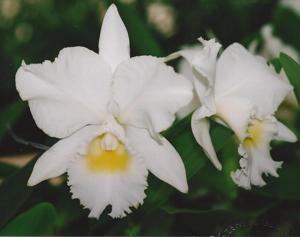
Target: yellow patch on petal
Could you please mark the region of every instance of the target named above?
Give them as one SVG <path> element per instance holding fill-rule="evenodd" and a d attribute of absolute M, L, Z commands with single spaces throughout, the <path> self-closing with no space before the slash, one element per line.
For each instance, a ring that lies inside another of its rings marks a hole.
<path fill-rule="evenodd" d="M 247 131 L 248 133 L 248 137 L 246 138 L 245 139 L 243 143 L 245 147 L 251 147 L 255 146 L 261 142 L 263 133 L 263 124 L 261 121 L 257 120 L 253 120 L 249 126 Z"/>
<path fill-rule="evenodd" d="M 126 171 L 129 165 L 130 161 L 130 157 L 124 145 L 115 138 L 117 142 L 116 147 L 112 149 L 106 149 L 103 145 L 103 141 L 105 138 L 105 136 L 100 136 L 92 140 L 88 147 L 86 155 L 86 164 L 89 170 L 93 172 L 110 172 L 110 173 Z"/>

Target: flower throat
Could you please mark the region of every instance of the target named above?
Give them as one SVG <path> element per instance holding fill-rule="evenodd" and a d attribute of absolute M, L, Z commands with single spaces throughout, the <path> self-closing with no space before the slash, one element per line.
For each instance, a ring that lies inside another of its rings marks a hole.
<path fill-rule="evenodd" d="M 108 173 L 122 172 L 126 171 L 129 165 L 130 157 L 123 143 L 120 142 L 115 136 L 110 133 L 105 133 L 105 134 L 97 137 L 92 140 L 88 146 L 86 156 L 86 164 L 88 169 L 93 172 L 110 172 Z"/>

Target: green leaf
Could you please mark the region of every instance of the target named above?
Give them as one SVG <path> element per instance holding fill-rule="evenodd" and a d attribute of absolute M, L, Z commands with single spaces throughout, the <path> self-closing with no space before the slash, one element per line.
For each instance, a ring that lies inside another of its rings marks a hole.
<path fill-rule="evenodd" d="M 300 65 L 290 57 L 287 55 L 283 53 L 281 53 L 280 56 L 280 62 L 290 81 L 294 88 L 295 93 L 298 100 L 299 102 L 300 100 Z"/>
<path fill-rule="evenodd" d="M 238 192 L 238 187 L 233 182 L 231 178 L 230 173 L 236 169 L 238 164 L 239 156 L 236 142 L 232 136 L 228 139 L 227 137 L 225 144 L 219 157 L 223 167 L 221 171 L 217 171 L 213 165 L 209 163 L 199 173 L 197 177 L 199 181 L 199 185 L 202 187 L 206 187 L 213 190 L 213 192 L 218 192 L 216 193 L 221 194 L 227 199 L 223 201 L 236 199 Z"/>
<path fill-rule="evenodd" d="M 210 133 L 214 148 L 215 148 L 216 152 L 217 152 L 222 149 L 233 136 L 233 132 L 229 129 L 224 126 L 217 123 L 212 120 L 210 121 L 211 125 L 211 128 Z"/>
<path fill-rule="evenodd" d="M 18 166 L 17 168 L 16 166 L 4 163 L 1 163 L 0 161 L 0 177 L 6 177 L 13 173 L 14 172 L 18 170 Z"/>
<path fill-rule="evenodd" d="M 9 223 L 0 231 L 0 235 L 5 235 L 22 236 L 27 235 L 31 236 L 46 235 L 52 235 L 54 230 L 56 216 L 56 212 L 52 204 L 46 202 L 38 204 L 29 210 L 19 215 L 13 220 Z"/>
<path fill-rule="evenodd" d="M 25 103 L 21 101 L 17 100 L 0 111 L 0 140 L 3 138 L 6 133 L 7 129 L 7 126 L 10 126 L 14 124 L 23 112 L 25 108 Z"/>
<path fill-rule="evenodd" d="M 282 66 L 279 58 L 275 58 L 268 61 L 269 66 L 271 64 L 274 68 L 276 72 L 277 73 L 279 74 L 282 68 Z"/>
<path fill-rule="evenodd" d="M 33 189 L 28 187 L 27 186 L 27 181 L 32 171 L 35 160 L 31 160 L 26 166 L 21 169 L 17 171 L 6 179 L 5 179 L 3 183 L 0 187 L 0 227 L 7 223 L 17 212 L 22 205 L 29 197 Z"/>
<path fill-rule="evenodd" d="M 128 227 L 125 231 L 126 235 L 127 236 L 135 236 L 139 235 L 141 227 L 140 225 L 135 225 L 133 226 Z"/>
<path fill-rule="evenodd" d="M 129 34 L 130 42 L 133 47 L 132 48 L 137 51 L 138 55 L 145 55 L 162 56 L 163 54 L 162 49 L 155 39 L 147 26 L 144 22 L 136 9 L 132 6 L 128 4 L 123 4 L 118 1 L 113 2 L 117 5 L 120 14 Z M 112 1 L 107 1 L 108 4 L 112 3 Z"/>
<path fill-rule="evenodd" d="M 279 37 L 283 42 L 285 44 L 293 47 L 297 50 L 299 51 L 300 49 L 300 36 L 298 32 L 299 25 L 300 23 L 300 19 L 299 14 L 296 13 L 293 9 L 286 7 L 281 6 L 276 9 L 274 13 L 274 20 L 273 18 L 274 30 L 275 36 Z"/>

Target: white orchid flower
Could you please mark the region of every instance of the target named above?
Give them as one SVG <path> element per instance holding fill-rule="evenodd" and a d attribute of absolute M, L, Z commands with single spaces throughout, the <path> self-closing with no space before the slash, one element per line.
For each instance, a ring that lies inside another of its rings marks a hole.
<path fill-rule="evenodd" d="M 61 139 L 38 159 L 28 182 L 30 186 L 35 185 L 44 180 L 68 173 L 68 182 L 73 198 L 78 198 L 83 206 L 91 210 L 89 216 L 98 218 L 106 206 L 111 205 L 111 217 L 122 217 L 131 212 L 130 207 L 136 207 L 144 201 L 148 170 L 164 181 L 185 193 L 188 189 L 184 165 L 179 155 L 171 144 L 158 134 L 172 124 L 177 110 L 188 103 L 192 98 L 192 85 L 170 67 L 164 64 L 161 59 L 150 56 L 143 56 L 130 58 L 128 33 L 119 15 L 115 5 L 111 5 L 104 18 L 99 41 L 99 54 L 82 47 L 63 48 L 54 62 L 46 61 L 41 64 L 22 65 L 16 75 L 16 87 L 22 99 L 28 101 L 32 115 L 37 125 L 48 135 Z"/>
<path fill-rule="evenodd" d="M 239 44 L 235 43 L 229 46 L 217 60 L 217 56 L 221 46 L 213 40 L 207 41 L 200 39 L 203 45 L 202 49 L 196 51 L 184 50 L 180 51 L 169 56 L 166 60 L 172 59 L 181 55 L 189 62 L 192 67 L 194 85 L 201 104 L 201 106 L 193 113 L 192 120 L 192 130 L 197 141 L 203 148 L 209 158 L 217 169 L 221 170 L 221 165 L 214 150 L 209 133 L 209 122 L 206 118 L 212 116 L 218 122 L 232 129 L 240 141 L 240 145 L 239 152 L 242 157 L 240 161 L 241 169 L 231 173 L 234 182 L 243 188 L 250 189 L 252 185 L 262 186 L 266 184 L 262 178 L 262 174 L 278 176 L 277 171 L 282 162 L 273 161 L 270 155 L 270 143 L 272 139 L 287 141 L 292 142 L 296 141 L 296 136 L 285 126 L 274 118 L 274 113 L 287 94 L 293 90 L 292 86 L 288 82 L 281 79 L 272 69 L 262 57 L 255 56 L 249 53 L 244 47 Z"/>

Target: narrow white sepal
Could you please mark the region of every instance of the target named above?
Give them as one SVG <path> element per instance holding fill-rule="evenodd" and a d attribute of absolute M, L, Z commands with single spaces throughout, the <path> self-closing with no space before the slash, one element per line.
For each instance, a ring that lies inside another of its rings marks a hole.
<path fill-rule="evenodd" d="M 199 117 L 197 111 L 199 111 L 199 109 L 193 113 L 191 123 L 192 131 L 195 138 L 198 143 L 203 149 L 203 150 L 209 159 L 218 170 L 222 170 L 222 166 L 220 162 L 219 161 L 212 143 L 209 131 L 210 125 L 208 119 L 204 117 L 200 118 Z"/>
<path fill-rule="evenodd" d="M 32 172 L 30 177 L 28 181 L 28 186 L 33 186 L 47 179 L 56 177 L 65 173 L 72 159 L 76 158 L 76 154 L 79 152 L 79 148 L 81 144 L 97 135 L 97 131 L 99 131 L 99 126 L 92 125 L 83 128 L 78 131 L 69 137 L 59 141 L 43 154 L 39 158 L 35 164 Z"/>
<path fill-rule="evenodd" d="M 274 139 L 283 141 L 292 142 L 296 142 L 298 140 L 296 136 L 288 127 L 281 123 L 282 122 L 277 121 L 276 123 L 277 127 L 277 134 L 276 134 Z"/>
<path fill-rule="evenodd" d="M 111 67 L 113 72 L 121 62 L 126 60 L 130 58 L 130 50 L 128 33 L 126 28 L 119 14 L 116 6 L 113 3 L 108 9 L 104 17 L 101 30 L 99 42 L 99 53 L 106 61 Z"/>

